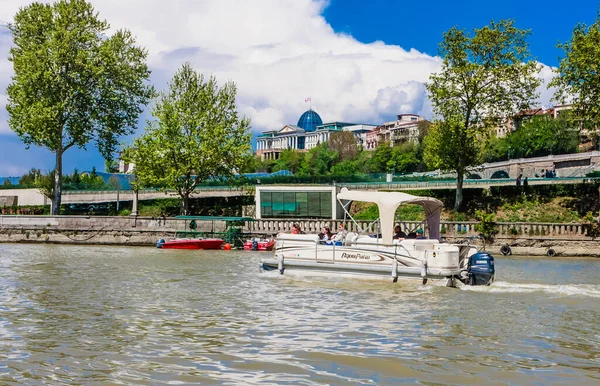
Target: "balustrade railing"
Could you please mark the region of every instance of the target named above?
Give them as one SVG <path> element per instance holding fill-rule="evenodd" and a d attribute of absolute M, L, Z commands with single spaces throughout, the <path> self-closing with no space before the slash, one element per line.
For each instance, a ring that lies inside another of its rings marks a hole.
<path fill-rule="evenodd" d="M 582 223 L 520 223 L 498 222 L 496 226 L 497 233 L 495 237 L 500 239 L 519 238 L 541 239 L 548 238 L 571 238 L 589 239 L 586 235 L 586 225 Z M 343 220 L 285 219 L 260 219 L 249 223 L 245 227 L 245 232 L 269 235 L 275 235 L 280 232 L 290 232 L 294 223 L 299 224 L 301 229 L 307 233 L 319 233 L 322 227 L 329 227 L 334 234 L 340 224 L 345 222 Z M 480 235 L 475 227 L 478 222 L 468 221 L 459 222 L 441 221 L 440 226 L 440 235 L 447 237 L 467 237 Z M 379 233 L 378 224 L 370 221 L 360 220 L 355 222 L 345 221 L 347 231 L 374 234 Z M 399 223 L 405 233 L 415 232 L 418 228 L 424 228 L 424 224 L 418 222 L 404 221 Z"/>

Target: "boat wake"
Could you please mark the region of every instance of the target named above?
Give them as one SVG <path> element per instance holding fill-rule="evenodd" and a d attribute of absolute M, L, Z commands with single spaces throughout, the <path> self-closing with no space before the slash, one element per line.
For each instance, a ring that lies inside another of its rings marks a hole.
<path fill-rule="evenodd" d="M 562 296 L 566 297 L 575 296 L 580 296 L 596 298 L 600 298 L 600 285 L 584 284 L 578 284 L 552 285 L 544 284 L 522 283 L 495 282 L 490 286 L 461 286 L 461 290 L 496 293 L 532 293 L 539 292 L 557 296 Z"/>

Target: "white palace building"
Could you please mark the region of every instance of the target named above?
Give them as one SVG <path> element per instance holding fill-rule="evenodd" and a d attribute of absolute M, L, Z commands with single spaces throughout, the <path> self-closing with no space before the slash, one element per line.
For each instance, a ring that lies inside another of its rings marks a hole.
<path fill-rule="evenodd" d="M 328 141 L 332 133 L 342 131 L 348 131 L 353 133 L 359 145 L 366 149 L 366 143 L 367 133 L 376 128 L 376 125 L 360 124 L 344 122 L 333 122 L 323 124 L 321 117 L 314 110 L 310 109 L 303 113 L 296 125 L 286 125 L 282 128 L 278 130 L 266 131 L 257 137 L 256 154 L 263 159 L 278 159 L 281 152 L 288 149 L 303 151 L 307 151 L 315 147 L 321 143 Z"/>

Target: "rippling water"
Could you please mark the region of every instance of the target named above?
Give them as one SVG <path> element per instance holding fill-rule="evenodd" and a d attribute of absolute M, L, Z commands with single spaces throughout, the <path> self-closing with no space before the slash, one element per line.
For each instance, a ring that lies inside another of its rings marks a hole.
<path fill-rule="evenodd" d="M 492 287 L 466 287 L 455 289 L 417 284 L 280 276 L 276 273 L 262 273 L 257 269 L 261 253 L 234 251 L 171 251 L 152 248 L 36 245 L 0 245 L 0 384 L 390 384 L 394 383 L 518 385 L 563 384 L 600 384 L 600 259 L 497 258 L 497 281 Z"/>

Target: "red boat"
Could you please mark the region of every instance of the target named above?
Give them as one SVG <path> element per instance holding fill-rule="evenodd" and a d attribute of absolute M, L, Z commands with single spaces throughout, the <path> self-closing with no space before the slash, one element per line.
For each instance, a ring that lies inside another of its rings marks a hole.
<path fill-rule="evenodd" d="M 157 248 L 168 249 L 176 249 L 199 250 L 212 250 L 221 249 L 221 245 L 225 242 L 221 239 L 211 238 L 199 238 L 197 239 L 178 239 L 170 240 L 166 241 L 161 239 L 156 243 Z"/>
<path fill-rule="evenodd" d="M 247 240 L 243 245 L 244 250 L 269 251 L 272 250 L 275 244 L 275 240 Z"/>

